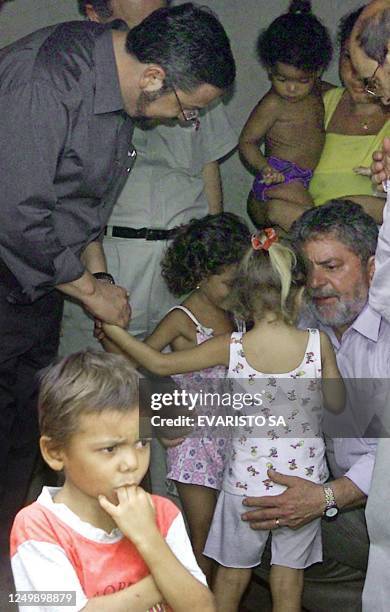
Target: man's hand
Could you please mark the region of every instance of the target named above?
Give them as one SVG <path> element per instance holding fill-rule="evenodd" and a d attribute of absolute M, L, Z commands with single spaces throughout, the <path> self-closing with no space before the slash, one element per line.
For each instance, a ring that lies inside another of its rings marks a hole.
<path fill-rule="evenodd" d="M 382 183 L 390 178 L 390 138 L 386 137 L 384 140 L 382 150 L 374 152 L 373 157 L 373 162 L 371 166 L 372 178 L 372 182 L 380 188 L 382 188 Z"/>
<path fill-rule="evenodd" d="M 243 504 L 254 509 L 242 515 L 242 520 L 249 521 L 251 529 L 262 530 L 274 529 L 277 525 L 275 520 L 278 519 L 278 526 L 287 526 L 296 530 L 314 519 L 322 516 L 325 508 L 325 499 L 322 485 L 313 483 L 300 477 L 290 476 L 280 474 L 271 468 L 268 472 L 269 478 L 274 482 L 289 487 L 283 493 L 275 496 L 249 497 L 244 499 Z"/>
<path fill-rule="evenodd" d="M 131 309 L 128 300 L 128 292 L 122 287 L 102 281 L 96 280 L 95 285 L 95 290 L 93 294 L 85 296 L 82 301 L 84 308 L 95 318 L 101 321 L 119 326 L 125 329 L 130 321 Z"/>

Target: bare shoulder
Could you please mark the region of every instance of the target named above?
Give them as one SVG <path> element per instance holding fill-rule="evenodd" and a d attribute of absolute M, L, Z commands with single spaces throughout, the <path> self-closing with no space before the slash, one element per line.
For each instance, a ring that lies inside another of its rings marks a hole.
<path fill-rule="evenodd" d="M 178 335 L 182 335 L 186 337 L 193 335 L 195 330 L 195 324 L 185 311 L 180 308 L 173 308 L 164 318 L 161 323 L 165 322 L 167 326 L 177 329 Z"/>
<path fill-rule="evenodd" d="M 253 109 L 250 116 L 253 119 L 262 116 L 262 115 L 273 116 L 277 115 L 283 107 L 283 103 L 284 101 L 271 90 L 264 95 Z"/>
<path fill-rule="evenodd" d="M 263 97 L 259 102 L 257 106 L 262 108 L 263 110 L 274 111 L 274 112 L 279 111 L 285 104 L 286 106 L 286 101 L 270 89 Z"/>

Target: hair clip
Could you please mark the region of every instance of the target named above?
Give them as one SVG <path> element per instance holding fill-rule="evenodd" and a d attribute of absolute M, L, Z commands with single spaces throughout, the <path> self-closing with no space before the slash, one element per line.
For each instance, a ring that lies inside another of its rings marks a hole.
<path fill-rule="evenodd" d="M 266 228 L 261 231 L 260 235 L 264 233 L 266 237 L 265 240 L 262 241 L 258 233 L 252 235 L 251 240 L 252 248 L 255 250 L 264 250 L 268 251 L 270 247 L 273 243 L 278 241 L 278 237 L 274 228 Z"/>

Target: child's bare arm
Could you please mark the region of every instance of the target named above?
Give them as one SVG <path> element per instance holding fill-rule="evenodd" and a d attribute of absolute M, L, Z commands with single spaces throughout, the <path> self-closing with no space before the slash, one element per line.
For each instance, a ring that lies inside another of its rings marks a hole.
<path fill-rule="evenodd" d="M 151 575 L 149 575 L 135 584 L 113 594 L 91 598 L 83 609 L 87 612 L 107 612 L 108 609 L 111 612 L 127 612 L 131 609 L 131 612 L 145 612 L 153 606 L 162 602 L 164 598 L 157 587 L 155 581 Z"/>
<path fill-rule="evenodd" d="M 268 167 L 267 160 L 260 151 L 260 145 L 278 117 L 280 109 L 280 105 L 278 99 L 272 93 L 268 93 L 252 111 L 241 133 L 239 140 L 239 149 L 241 154 L 249 165 L 256 171 L 262 171 Z"/>
<path fill-rule="evenodd" d="M 145 339 L 144 343 L 150 346 L 154 349 L 160 351 L 170 344 L 180 333 L 179 327 L 177 321 L 177 312 L 172 312 L 167 314 L 157 326 L 150 336 Z M 95 328 L 95 335 L 99 340 L 107 352 L 110 352 L 123 355 L 136 367 L 143 364 L 138 362 L 136 358 L 132 357 L 128 351 L 124 350 L 116 343 L 114 339 L 107 336 L 100 322 L 99 328 Z"/>
<path fill-rule="evenodd" d="M 229 357 L 229 352 L 230 334 L 224 334 L 205 342 L 195 348 L 169 353 L 161 353 L 157 350 L 146 344 L 137 340 L 121 328 L 113 325 L 103 324 L 104 333 L 123 351 L 145 368 L 154 373 L 162 376 L 166 376 L 188 372 L 196 371 L 217 365 L 228 365 Z"/>
<path fill-rule="evenodd" d="M 324 332 L 320 332 L 321 344 L 322 378 L 322 388 L 325 407 L 330 411 L 336 414 L 340 413 L 344 410 L 345 402 L 345 388 L 343 380 L 338 369 L 336 358 L 332 345 L 328 337 Z"/>
<path fill-rule="evenodd" d="M 99 501 L 104 510 L 111 516 L 124 535 L 131 540 L 148 566 L 155 582 L 162 595 L 162 600 L 168 604 L 175 612 L 186 612 L 190 610 L 197 612 L 214 612 L 215 608 L 211 592 L 189 572 L 173 553 L 157 527 L 154 508 L 151 496 L 140 487 L 122 487 L 117 490 L 118 505 L 111 504 L 104 496 L 99 497 Z"/>

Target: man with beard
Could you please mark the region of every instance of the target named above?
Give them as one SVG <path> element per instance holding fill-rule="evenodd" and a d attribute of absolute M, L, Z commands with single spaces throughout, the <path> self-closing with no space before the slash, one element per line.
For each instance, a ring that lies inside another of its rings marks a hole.
<path fill-rule="evenodd" d="M 36 373 L 52 361 L 57 351 L 64 293 L 80 302 L 93 317 L 126 327 L 130 312 L 126 289 L 114 285 L 107 271 L 100 238 L 118 194 L 130 171 L 135 155 L 132 145 L 132 117 L 177 118 L 190 111 L 193 115 L 223 94 L 235 79 L 235 66 L 227 36 L 220 23 L 208 10 L 187 3 L 151 15 L 129 33 L 111 30 L 99 24 L 84 22 L 70 22 L 42 29 L 2 50 L 0 54 L 0 163 L 1 169 L 0 244 L 0 514 L 2 550 L 6 550 L 9 525 L 24 499 L 38 449 L 38 428 L 36 410 Z"/>
<path fill-rule="evenodd" d="M 274 529 L 282 525 L 296 529 L 317 517 L 323 517 L 323 534 L 324 562 L 305 571 L 304 607 L 317 612 L 333 609 L 360 610 L 362 591 L 367 563 L 368 541 L 364 515 L 364 505 L 369 491 L 376 450 L 376 440 L 364 436 L 369 419 L 362 426 L 362 417 L 350 395 L 345 412 L 350 437 L 341 437 L 336 426 L 332 431 L 334 438 L 326 440 L 328 461 L 333 476 L 324 486 L 312 483 L 307 480 L 270 471 L 269 476 L 272 481 L 287 486 L 286 491 L 280 495 L 245 499 L 244 504 L 249 509 L 241 516 L 255 529 Z M 378 230 L 374 221 L 360 206 L 349 201 L 335 200 L 321 206 L 308 210 L 295 223 L 291 229 L 291 239 L 298 252 L 305 260 L 307 273 L 306 292 L 307 311 L 301 316 L 300 327 L 317 327 L 329 335 L 336 353 L 339 370 L 345 379 L 377 379 L 390 377 L 390 326 L 367 302 L 370 283 L 374 272 L 374 258 Z M 356 386 L 365 389 L 356 380 Z"/>

